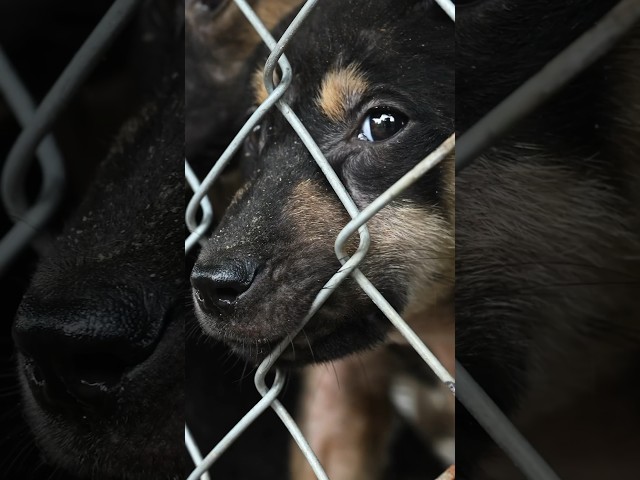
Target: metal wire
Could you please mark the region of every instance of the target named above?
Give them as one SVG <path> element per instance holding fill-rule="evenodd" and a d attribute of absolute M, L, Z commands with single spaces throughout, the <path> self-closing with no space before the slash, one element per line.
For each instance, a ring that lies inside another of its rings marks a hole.
<path fill-rule="evenodd" d="M 335 252 L 343 265 L 318 294 L 298 329 L 291 336 L 295 336 L 348 276 L 352 276 L 445 384 L 455 393 L 455 380 L 374 286 L 357 268 L 368 251 L 370 240 L 366 222 L 404 190 L 449 154 L 454 147 L 454 138 L 450 138 L 365 209 L 360 212 L 326 159 L 294 112 L 281 99 L 292 80 L 292 69 L 282 52 L 318 0 L 308 0 L 277 43 L 244 0 L 234 0 L 272 52 L 265 65 L 264 82 L 270 96 L 252 115 L 201 184 L 185 159 L 185 177 L 194 194 L 186 210 L 185 221 L 192 234 L 185 240 L 185 252 L 194 248 L 209 228 L 213 219 L 213 210 L 206 194 L 245 138 L 268 110 L 275 105 L 295 130 L 324 174 L 352 219 L 340 232 L 335 243 Z M 64 184 L 64 169 L 62 159 L 49 133 L 55 120 L 133 13 L 140 0 L 116 0 L 54 85 L 37 110 L 0 49 L 0 91 L 23 128 L 6 161 L 2 173 L 2 201 L 15 225 L 0 241 L 0 276 L 11 261 L 35 236 L 58 207 Z M 512 127 L 609 50 L 640 19 L 640 1 L 623 0 L 604 17 L 598 25 L 583 35 L 461 137 L 457 146 L 456 173 L 460 172 Z M 265 378 L 289 343 L 288 337 L 259 365 L 254 381 L 262 398 L 206 457 L 202 457 L 189 431 L 185 425 L 185 445 L 197 466 L 188 478 L 210 480 L 207 470 L 246 429 L 269 407 L 274 409 L 301 449 L 319 479 L 327 479 L 326 475 L 295 422 L 277 399 L 285 382 L 284 374 L 276 369 L 274 383 L 268 388 Z M 456 364 L 457 374 L 465 386 L 457 397 L 528 478 L 551 480 L 558 478 L 460 364 Z M 25 192 L 25 177 L 35 151 L 43 172 L 42 189 L 35 204 L 30 205 Z M 343 250 L 347 240 L 357 232 L 360 240 L 358 248 L 350 258 Z M 455 8 L 449 0 L 436 0 L 451 19 L 455 21 Z M 273 72 L 277 64 L 282 69 L 282 79 L 277 86 L 273 86 Z M 200 221 L 195 221 L 199 208 L 202 213 Z"/>
<path fill-rule="evenodd" d="M 546 65 L 542 70 L 527 81 L 461 136 L 456 147 L 456 176 L 483 152 L 501 138 L 522 119 L 533 111 L 579 74 L 609 51 L 621 37 L 631 29 L 640 19 L 640 2 L 636 0 L 623 0 L 607 13 L 597 25 L 581 36 Z"/>
<path fill-rule="evenodd" d="M 0 276 L 4 273 L 15 256 L 26 247 L 51 217 L 59 205 L 63 193 L 65 180 L 64 167 L 59 156 L 50 155 L 40 162 L 42 170 L 42 186 L 36 202 L 30 207 L 25 189 L 25 178 L 31 164 L 33 154 L 42 140 L 50 131 L 58 116 L 101 58 L 103 53 L 127 23 L 141 0 L 115 0 L 110 8 L 59 77 L 23 130 L 10 151 L 3 168 L 1 176 L 1 191 L 3 204 L 14 225 L 0 242 Z M 12 95 L 13 91 L 8 91 L 4 95 Z"/>
<path fill-rule="evenodd" d="M 337 237 L 335 244 L 335 253 L 342 263 L 348 258 L 344 247 L 349 238 L 362 226 L 377 213 L 427 172 L 433 168 L 448 155 L 452 154 L 455 144 L 455 136 L 451 135 L 447 140 L 385 192 L 378 197 L 343 228 Z M 443 383 L 455 394 L 455 381 L 438 360 L 382 295 L 359 270 L 355 269 L 352 274 L 361 287 L 394 325 Z"/>
<path fill-rule="evenodd" d="M 203 237 L 210 227 L 213 221 L 213 211 L 211 203 L 208 197 L 205 195 L 202 199 L 199 205 L 202 213 L 202 217 L 198 225 L 185 241 L 185 252 L 188 252 L 194 246 L 196 242 L 203 242 L 204 238 Z M 185 177 L 190 187 L 195 194 L 201 186 L 201 185 L 196 175 L 193 171 L 186 159 L 185 160 Z"/>
<path fill-rule="evenodd" d="M 281 342 L 259 366 L 254 379 L 257 389 L 263 397 L 250 411 L 200 463 L 198 451 L 192 457 L 196 466 L 188 480 L 195 480 L 207 470 L 219 456 L 250 424 L 270 406 L 277 414 L 296 442 L 309 463 L 317 478 L 323 480 L 328 478 L 321 465 L 294 421 L 278 399 L 278 382 L 268 389 L 265 379 L 279 357 L 288 346 L 291 339 L 297 335 L 333 292 L 348 276 L 352 275 L 365 291 L 444 382 L 455 392 L 455 382 L 437 359 L 357 267 L 364 258 L 369 247 L 370 239 L 366 221 L 452 151 L 454 144 L 453 136 L 406 175 L 366 209 L 361 213 L 317 145 L 297 116 L 281 98 L 291 82 L 292 74 L 291 67 L 283 52 L 290 40 L 318 1 L 312 0 L 306 2 L 277 43 L 273 37 L 244 0 L 235 0 L 236 4 L 259 34 L 271 52 L 264 67 L 264 83 L 269 95 L 245 124 L 207 175 L 189 203 L 186 212 L 186 222 L 191 232 L 204 230 L 195 220 L 198 208 L 206 193 L 240 146 L 245 138 L 268 110 L 275 105 L 292 127 L 307 148 L 352 219 L 336 240 L 336 253 L 343 265 L 318 293 L 305 317 L 293 333 Z M 346 240 L 357 231 L 359 235 L 359 246 L 350 259 L 341 251 Z M 282 79 L 276 87 L 273 83 L 273 73 L 277 63 L 282 70 Z M 444 9 L 453 19 L 453 5 L 448 0 L 439 1 L 449 7 Z M 276 369 L 276 378 L 283 378 L 282 373 Z M 189 248 L 196 242 L 192 241 L 185 248 Z M 185 438 L 191 439 L 186 429 Z M 190 452 L 195 445 L 189 447 Z"/>
<path fill-rule="evenodd" d="M 458 399 L 498 445 L 529 480 L 556 480 L 560 479 L 544 460 L 515 427 L 459 362 L 456 362 L 456 374 L 463 387 L 458 394 Z"/>
<path fill-rule="evenodd" d="M 26 128 L 36 111 L 35 103 L 2 48 L 0 48 L 0 93 L 16 118 L 21 128 Z M 56 183 L 46 169 L 53 171 L 54 178 L 58 177 L 62 178 L 62 182 L 57 188 L 63 188 L 65 174 L 63 159 L 53 136 L 49 133 L 42 141 L 35 152 L 41 168 L 44 172 L 44 176 L 49 178 L 48 184 Z M 0 243 L 0 277 L 5 266 L 9 264 L 24 243 L 28 232 L 22 232 L 29 227 L 23 225 L 13 226 Z M 43 238 L 35 237 L 32 241 L 33 246 L 40 254 L 45 247 L 42 243 Z M 3 252 L 7 252 L 3 255 L 6 260 L 2 260 Z"/>
<path fill-rule="evenodd" d="M 460 137 L 456 150 L 456 176 L 485 150 L 498 141 L 522 119 L 533 111 L 611 49 L 619 39 L 640 20 L 640 3 L 636 0 L 623 0 L 604 16 L 598 24 L 581 36 L 552 60 L 537 74 L 532 77 Z M 456 373 L 465 388 L 456 395 L 458 399 L 529 480 L 555 480 L 559 478 L 492 400 L 457 361 Z"/>

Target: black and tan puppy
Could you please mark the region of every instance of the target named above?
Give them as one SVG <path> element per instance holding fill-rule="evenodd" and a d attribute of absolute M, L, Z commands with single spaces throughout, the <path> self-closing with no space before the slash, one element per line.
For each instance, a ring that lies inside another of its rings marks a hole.
<path fill-rule="evenodd" d="M 514 419 L 563 479 L 633 478 L 638 466 L 636 453 L 626 445 L 638 445 L 638 388 L 624 387 L 626 378 L 637 371 L 640 346 L 640 216 L 638 212 L 640 185 L 640 72 L 638 28 L 602 60 L 585 72 L 456 177 L 456 356 L 495 400 Z M 615 6 L 616 1 L 547 1 L 489 0 L 459 5 L 456 29 L 456 128 L 461 135 L 482 116 Z M 508 461 L 490 462 L 492 452 L 478 427 L 461 408 L 456 420 L 457 474 L 466 479 L 510 479 L 521 478 Z M 466 385 L 458 383 L 458 391 L 463 395 Z"/>
<path fill-rule="evenodd" d="M 362 209 L 453 133 L 453 23 L 434 2 L 381 0 L 364 4 L 359 1 L 320 2 L 285 51 L 294 69 L 294 82 L 283 97 L 302 120 L 359 207 Z M 201 253 L 191 275 L 196 313 L 206 333 L 227 343 L 237 354 L 257 362 L 299 325 L 317 293 L 341 265 L 332 250 L 336 236 L 350 218 L 303 144 L 279 112 L 273 109 L 245 143 L 244 154 L 250 176 Z M 370 252 L 360 268 L 400 312 L 413 319 L 414 329 L 450 331 L 444 344 L 452 346 L 453 230 L 453 160 L 446 160 L 368 222 L 372 237 Z M 303 407 L 303 427 L 331 478 L 374 478 L 380 473 L 389 424 L 389 365 L 381 348 L 360 356 L 334 362 L 339 374 L 349 386 L 340 391 L 328 382 L 317 390 L 311 373 Z M 290 366 L 335 360 L 385 342 L 391 329 L 390 324 L 353 280 L 348 278 L 307 325 L 278 362 Z M 259 71 L 255 75 L 256 103 L 263 102 L 266 95 Z M 293 479 L 307 478 L 302 463 L 296 465 Z M 374 378 L 363 382 L 361 364 Z M 312 428 L 320 419 L 323 429 Z M 316 390 L 326 401 L 312 395 Z"/>
<path fill-rule="evenodd" d="M 24 414 L 44 458 L 68 478 L 123 479 L 182 479 L 186 469 L 182 443 L 184 418 L 184 296 L 187 291 L 185 280 L 182 229 L 184 134 L 184 88 L 182 8 L 170 1 L 147 3 L 142 15 L 151 14 L 156 28 L 146 31 L 146 39 L 163 55 L 147 69 L 158 74 L 144 109 L 123 127 L 107 158 L 102 162 L 89 191 L 41 262 L 21 303 L 13 329 L 22 393 Z"/>

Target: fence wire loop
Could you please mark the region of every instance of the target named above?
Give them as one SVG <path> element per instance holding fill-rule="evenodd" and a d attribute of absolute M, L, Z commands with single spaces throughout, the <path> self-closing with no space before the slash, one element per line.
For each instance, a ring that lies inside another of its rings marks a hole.
<path fill-rule="evenodd" d="M 4 273 L 14 259 L 39 233 L 55 212 L 62 199 L 65 182 L 65 173 L 62 159 L 50 137 L 46 139 L 59 115 L 100 60 L 103 54 L 132 16 L 141 0 L 115 0 L 98 24 L 61 74 L 35 111 L 25 88 L 13 73 L 7 60 L 0 55 L 0 93 L 11 99 L 8 103 L 23 126 L 23 130 L 11 149 L 3 167 L 1 177 L 1 193 L 3 205 L 14 225 L 0 240 L 0 276 Z M 26 192 L 26 178 L 31 162 L 31 158 L 36 150 L 42 172 L 42 185 L 36 202 L 30 206 Z"/>
<path fill-rule="evenodd" d="M 347 277 L 352 276 L 360 286 L 416 350 L 426 363 L 449 388 L 455 395 L 455 381 L 422 341 L 391 306 L 384 297 L 357 268 L 366 255 L 371 241 L 366 222 L 381 209 L 453 151 L 455 140 L 453 135 L 365 209 L 360 211 L 322 152 L 297 116 L 282 98 L 292 79 L 292 69 L 283 51 L 316 4 L 318 0 L 307 0 L 280 39 L 276 41 L 245 0 L 233 0 L 262 39 L 271 52 L 265 64 L 263 81 L 269 96 L 255 111 L 205 177 L 199 186 L 196 178 L 192 178 L 188 183 L 196 190 L 186 209 L 185 221 L 191 233 L 185 244 L 185 250 L 191 249 L 210 225 L 196 222 L 196 214 L 210 189 L 231 158 L 238 150 L 246 137 L 269 109 L 276 107 L 295 131 L 326 178 L 352 220 L 344 227 L 336 238 L 335 253 L 343 265 L 323 287 L 316 296 L 309 310 L 296 329 L 287 336 L 258 366 L 254 379 L 256 387 L 262 398 L 203 459 L 188 431 L 185 427 L 185 437 L 188 449 L 196 466 L 187 480 L 203 478 L 208 469 L 238 436 L 269 407 L 273 409 L 298 445 L 318 479 L 322 480 L 329 479 L 294 420 L 278 399 L 280 379 L 285 376 L 276 368 L 276 380 L 270 389 L 266 384 L 266 376 L 273 368 L 277 360 L 293 339 Z M 357 232 L 360 244 L 352 256 L 347 256 L 344 247 L 346 240 Z M 437 0 L 453 21 L 455 17 L 453 4 L 448 0 Z M 273 75 L 276 65 L 280 67 L 282 75 L 278 84 L 274 86 Z M 191 170 L 186 163 L 186 171 Z"/>
<path fill-rule="evenodd" d="M 293 339 L 347 277 L 352 277 L 445 385 L 456 395 L 456 381 L 358 267 L 368 252 L 370 239 L 367 222 L 407 188 L 453 152 L 456 140 L 453 134 L 391 187 L 360 212 L 344 186 L 299 118 L 282 98 L 293 78 L 293 70 L 283 51 L 316 5 L 318 0 L 307 0 L 280 39 L 276 41 L 245 0 L 233 0 L 271 51 L 265 64 L 263 81 L 268 93 L 267 99 L 257 108 L 201 182 L 185 158 L 185 179 L 194 193 L 185 210 L 185 221 L 190 233 L 185 242 L 185 253 L 203 242 L 213 222 L 213 209 L 207 193 L 252 130 L 270 109 L 277 108 L 299 136 L 351 218 L 338 234 L 334 245 L 335 253 L 342 265 L 318 293 L 298 327 L 273 350 L 258 367 L 254 379 L 255 387 L 262 397 L 206 456 L 202 455 L 188 428 L 185 424 L 185 447 L 196 465 L 187 480 L 210 480 L 209 468 L 267 409 L 273 409 L 298 445 L 318 479 L 328 479 L 323 468 L 295 421 L 278 399 L 286 380 L 285 374 L 273 366 Z M 62 158 L 50 134 L 54 121 L 133 14 L 141 0 L 114 0 L 113 4 L 58 79 L 37 109 L 0 48 L 0 91 L 23 128 L 4 165 L 1 178 L 2 203 L 15 224 L 0 240 L 0 276 L 10 263 L 37 235 L 56 209 L 61 199 L 65 178 Z M 526 116 L 614 46 L 614 44 L 640 20 L 640 3 L 636 0 L 622 0 L 593 28 L 585 33 L 469 130 L 458 141 L 456 168 L 457 175 L 484 151 L 505 135 L 516 122 Z M 456 372 L 463 386 L 456 396 L 527 478 L 534 480 L 553 480 L 559 478 L 460 364 L 456 363 Z M 25 191 L 25 178 L 34 151 L 43 172 L 42 188 L 36 202 L 30 206 Z M 455 8 L 451 0 L 435 0 L 451 20 L 455 22 Z M 346 241 L 356 233 L 359 237 L 358 249 L 350 256 L 345 253 Z M 277 85 L 273 82 L 275 66 L 280 66 L 282 75 Z M 452 479 L 455 471 L 451 467 L 439 479 Z M 276 373 L 272 386 L 267 385 L 266 377 L 272 370 Z"/>

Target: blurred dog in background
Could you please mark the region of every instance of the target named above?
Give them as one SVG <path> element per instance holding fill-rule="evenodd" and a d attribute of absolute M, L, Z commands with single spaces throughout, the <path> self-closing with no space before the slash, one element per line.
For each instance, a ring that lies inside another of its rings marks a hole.
<path fill-rule="evenodd" d="M 640 266 L 639 164 L 640 142 L 639 36 L 637 27 L 597 64 L 588 69 L 459 174 L 456 179 L 456 356 L 564 479 L 596 479 L 635 475 L 639 463 L 630 446 L 637 445 L 639 390 L 624 380 L 638 371 L 640 347 L 640 303 L 638 293 Z M 488 111 L 594 24 L 618 2 L 612 1 L 537 2 L 489 0 L 459 5 L 456 28 L 456 131 L 462 135 Z M 499 452 L 462 407 L 456 417 L 457 477 L 468 479 L 509 479 L 524 478 Z M 465 384 L 458 383 L 458 391 L 464 394 Z"/>

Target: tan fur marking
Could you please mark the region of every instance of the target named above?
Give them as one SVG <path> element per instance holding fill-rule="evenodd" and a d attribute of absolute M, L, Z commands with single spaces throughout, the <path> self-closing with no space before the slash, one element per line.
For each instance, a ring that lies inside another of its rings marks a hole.
<path fill-rule="evenodd" d="M 259 105 L 263 103 L 268 97 L 268 93 L 264 84 L 263 78 L 264 74 L 264 68 L 260 68 L 253 73 L 251 81 L 254 94 L 255 103 Z"/>
<path fill-rule="evenodd" d="M 368 222 L 371 235 L 371 246 L 369 255 L 378 257 L 375 265 L 404 265 L 411 266 L 412 273 L 407 307 L 403 313 L 408 315 L 439 304 L 452 295 L 454 283 L 454 238 L 451 224 L 437 213 L 425 207 L 396 201 L 383 209 Z M 437 275 L 438 279 L 433 278 Z"/>
<path fill-rule="evenodd" d="M 409 288 L 409 302 L 404 314 L 414 315 L 450 299 L 454 285 L 454 237 L 452 224 L 440 214 L 428 207 L 397 199 L 377 213 L 368 223 L 371 236 L 371 245 L 363 265 L 364 272 L 388 268 L 391 264 L 395 268 L 405 268 L 411 270 L 411 284 Z M 344 208 L 334 195 L 325 193 L 314 182 L 307 180 L 295 187 L 286 209 L 288 217 L 292 219 L 306 243 L 332 245 L 341 228 L 350 220 Z M 350 256 L 357 249 L 359 241 L 356 233 L 351 237 L 346 249 Z"/>
<path fill-rule="evenodd" d="M 354 104 L 360 96 L 364 94 L 369 87 L 368 83 L 356 64 L 352 64 L 345 68 L 331 71 L 323 79 L 316 102 L 324 114 L 333 121 L 339 121 L 344 122 L 348 111 Z"/>
<path fill-rule="evenodd" d="M 332 245 L 341 228 L 349 222 L 349 217 L 343 206 L 335 196 L 324 193 L 314 181 L 306 180 L 295 187 L 285 209 L 287 214 L 307 243 L 315 243 L 319 245 L 328 244 Z M 349 242 L 348 252 L 354 251 L 357 247 L 357 240 L 353 237 L 356 242 Z"/>
<path fill-rule="evenodd" d="M 255 103 L 258 105 L 264 102 L 268 97 L 268 93 L 264 83 L 264 68 L 259 68 L 253 73 L 251 78 L 252 90 L 253 90 Z M 278 85 L 280 78 L 277 71 L 274 71 L 274 85 Z"/>

